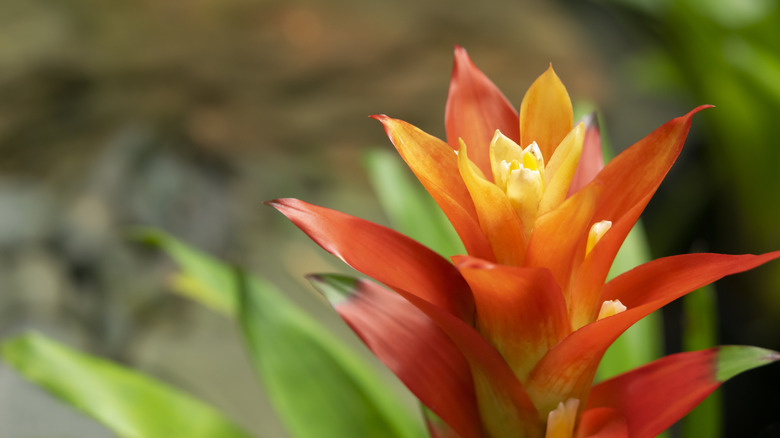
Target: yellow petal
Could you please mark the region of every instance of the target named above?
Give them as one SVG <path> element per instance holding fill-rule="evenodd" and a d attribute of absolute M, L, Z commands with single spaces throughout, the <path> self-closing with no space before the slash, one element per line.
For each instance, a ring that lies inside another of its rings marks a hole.
<path fill-rule="evenodd" d="M 523 167 L 511 171 L 507 179 L 506 194 L 515 210 L 517 211 L 524 226 L 525 236 L 530 237 L 534 225 L 537 217 L 538 210 L 543 193 L 543 187 L 542 178 L 539 170 L 533 170 Z"/>
<path fill-rule="evenodd" d="M 458 157 L 458 167 L 476 208 L 479 222 L 483 232 L 487 237 L 496 259 L 501 264 L 519 266 L 523 261 L 526 244 L 522 222 L 506 194 L 497 186 L 486 179 L 481 171 L 474 163 L 469 160 L 465 142 L 461 142 Z"/>
<path fill-rule="evenodd" d="M 506 190 L 506 185 L 508 173 L 508 168 L 513 161 L 523 162 L 524 153 L 521 147 L 498 130 L 496 130 L 493 138 L 490 144 L 489 151 L 491 168 L 493 173 L 493 180 L 496 185 L 503 190 Z"/>
<path fill-rule="evenodd" d="M 544 214 L 559 206 L 565 199 L 574 175 L 578 166 L 584 140 L 584 124 L 580 123 L 561 141 L 545 168 L 546 188 L 539 209 L 539 215 Z"/>
<path fill-rule="evenodd" d="M 551 65 L 531 86 L 525 95 L 520 107 L 520 145 L 527 145 L 534 141 L 537 142 L 545 159 L 549 159 L 558 145 L 571 129 L 573 124 L 573 111 L 571 101 L 565 87 L 553 70 Z"/>

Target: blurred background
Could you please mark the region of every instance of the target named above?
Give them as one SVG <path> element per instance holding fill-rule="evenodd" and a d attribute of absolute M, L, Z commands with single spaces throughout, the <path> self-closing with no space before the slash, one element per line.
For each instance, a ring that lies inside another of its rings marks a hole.
<path fill-rule="evenodd" d="M 195 0 L 187 2 L 171 0 L 1 0 L 0 25 L 0 337 L 37 329 L 86 351 L 123 362 L 183 388 L 222 409 L 250 429 L 271 437 L 285 437 L 253 379 L 234 326 L 223 318 L 169 292 L 166 280 L 173 268 L 169 260 L 127 238 L 132 225 L 156 226 L 198 247 L 269 278 L 351 340 L 350 334 L 300 278 L 305 273 L 344 269 L 262 201 L 294 196 L 386 224 L 364 171 L 363 158 L 368 147 L 392 149 L 379 124 L 366 116 L 384 112 L 444 138 L 443 114 L 455 43 L 466 47 L 475 63 L 500 87 L 517 108 L 528 85 L 552 62 L 578 106 L 598 108 L 605 124 L 602 131 L 616 151 L 630 145 L 666 121 L 704 103 L 717 106 L 696 116 L 685 151 L 643 217 L 654 257 L 697 251 L 757 253 L 780 249 L 780 150 L 775 129 L 780 112 L 780 11 L 777 0 L 651 0 L 443 2 L 355 0 Z M 780 350 L 780 262 L 718 282 L 719 344 L 750 344 Z M 110 433 L 0 366 L 0 436 L 7 438 L 50 437 L 109 438 Z M 724 437 L 780 436 L 780 369 L 774 365 L 739 376 L 725 386 Z M 668 353 L 682 350 L 679 333 L 687 323 L 678 304 L 664 310 Z"/>

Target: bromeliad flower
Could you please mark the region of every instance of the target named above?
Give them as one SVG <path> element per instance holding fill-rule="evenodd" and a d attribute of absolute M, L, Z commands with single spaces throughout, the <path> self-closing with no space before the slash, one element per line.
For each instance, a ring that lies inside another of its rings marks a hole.
<path fill-rule="evenodd" d="M 385 116 L 377 116 L 397 150 L 450 220 L 468 252 L 447 260 L 409 238 L 387 228 L 338 212 L 290 198 L 270 202 L 323 248 L 387 287 L 365 280 L 355 280 L 347 297 L 335 307 L 366 344 L 442 422 L 429 422 L 434 436 L 487 437 L 655 436 L 684 415 L 732 374 L 724 361 L 736 355 L 750 356 L 753 365 L 779 359 L 776 353 L 758 349 L 743 350 L 730 347 L 674 355 L 593 386 L 594 375 L 605 350 L 626 328 L 669 302 L 726 275 L 747 270 L 780 256 L 780 251 L 762 255 L 690 254 L 663 258 L 644 264 L 606 283 L 607 273 L 621 244 L 679 154 L 697 108 L 684 116 L 671 120 L 603 166 L 597 128 L 591 120 L 574 124 L 569 94 L 551 67 L 530 86 L 517 113 L 493 83 L 473 65 L 463 48 L 457 48 L 446 113 L 446 143 L 405 122 Z M 327 277 L 313 277 L 314 282 L 332 281 Z"/>

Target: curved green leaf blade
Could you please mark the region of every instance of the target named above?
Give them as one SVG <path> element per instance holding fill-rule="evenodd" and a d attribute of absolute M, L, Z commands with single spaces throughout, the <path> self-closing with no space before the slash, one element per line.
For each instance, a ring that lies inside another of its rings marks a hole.
<path fill-rule="evenodd" d="M 143 242 L 161 249 L 167 253 L 181 268 L 182 272 L 172 277 L 172 286 L 176 292 L 202 304 L 211 309 L 229 316 L 233 315 L 236 309 L 235 276 L 231 268 L 207 254 L 195 250 L 162 231 L 150 228 L 138 228 L 133 233 L 134 237 Z"/>
<path fill-rule="evenodd" d="M 752 346 L 719 346 L 716 367 L 716 380 L 723 382 L 745 371 L 772 363 L 780 360 L 780 352 Z"/>
<path fill-rule="evenodd" d="M 122 438 L 249 438 L 249 435 L 209 406 L 176 389 L 140 373 L 107 361 L 74 350 L 38 334 L 31 333 L 13 338 L 3 343 L 1 352 L 5 361 L 29 380 L 105 425 Z"/>
<path fill-rule="evenodd" d="M 294 438 L 335 438 L 346 437 L 409 438 L 426 436 L 422 424 L 413 417 L 408 406 L 403 406 L 382 383 L 372 368 L 318 323 L 295 306 L 270 284 L 247 278 L 241 290 L 241 300 L 238 315 L 255 367 L 280 415 Z"/>

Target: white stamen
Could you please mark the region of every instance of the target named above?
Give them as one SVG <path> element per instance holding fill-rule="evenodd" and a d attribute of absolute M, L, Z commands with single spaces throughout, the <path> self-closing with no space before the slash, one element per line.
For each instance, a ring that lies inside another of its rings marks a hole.
<path fill-rule="evenodd" d="M 627 310 L 627 307 L 618 299 L 616 300 L 608 300 L 603 302 L 600 310 L 597 319 L 598 320 L 612 316 Z"/>
<path fill-rule="evenodd" d="M 593 248 L 603 236 L 611 227 L 612 223 L 611 221 L 604 220 L 594 224 L 591 228 L 589 232 L 586 247 L 586 255 L 590 253 Z"/>
<path fill-rule="evenodd" d="M 560 402 L 557 407 L 548 414 L 548 418 L 545 438 L 572 438 L 576 421 L 579 404 L 579 399 L 571 398 L 565 402 Z"/>

